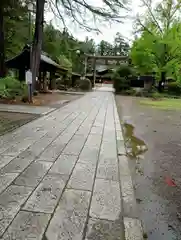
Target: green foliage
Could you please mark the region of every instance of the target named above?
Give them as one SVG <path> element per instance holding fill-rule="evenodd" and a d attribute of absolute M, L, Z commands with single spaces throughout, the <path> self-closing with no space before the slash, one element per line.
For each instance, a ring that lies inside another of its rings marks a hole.
<path fill-rule="evenodd" d="M 162 98 L 162 94 L 157 91 L 154 92 L 150 94 L 152 95 L 149 97 L 152 97 L 154 99 L 158 99 Z"/>
<path fill-rule="evenodd" d="M 137 67 L 138 71 L 142 74 L 146 74 L 150 72 L 156 72 L 156 79 L 160 80 L 162 72 L 166 73 L 165 76 L 172 77 L 181 83 L 180 71 L 181 45 L 180 41 L 181 33 L 181 28 L 180 19 L 177 15 L 181 14 L 180 13 L 181 2 L 178 0 L 175 1 L 169 0 L 156 3 L 150 2 L 149 5 L 146 1 L 142 1 L 146 11 L 142 18 L 137 18 L 137 31 L 141 32 L 140 37 L 137 37 L 134 42 L 131 49 L 131 55 L 133 64 Z"/>
<path fill-rule="evenodd" d="M 131 75 L 131 70 L 129 66 L 124 65 L 120 67 L 113 73 L 112 77 L 114 85 L 115 91 L 118 92 L 124 91 L 130 89 L 130 84 L 129 75 Z"/>
<path fill-rule="evenodd" d="M 11 77 L 0 78 L 0 98 L 7 99 L 15 99 L 16 95 L 17 96 L 27 95 L 27 85 L 26 85 Z"/>
<path fill-rule="evenodd" d="M 129 76 L 130 74 L 131 76 L 132 71 L 131 73 L 131 68 L 130 67 L 126 65 L 123 65 L 119 67 L 116 72 L 118 73 L 120 77 L 124 77 L 128 78 Z"/>
<path fill-rule="evenodd" d="M 78 85 L 79 89 L 81 89 L 83 91 L 89 91 L 93 88 L 92 87 L 91 81 L 87 78 L 79 80 Z"/>
<path fill-rule="evenodd" d="M 67 90 L 70 86 L 71 88 L 71 82 L 72 84 L 71 77 L 71 76 L 67 74 L 64 74 L 64 75 L 56 80 L 56 83 L 57 89 L 62 90 Z"/>
<path fill-rule="evenodd" d="M 130 49 L 129 45 L 124 38 L 119 32 L 117 32 L 115 37 L 114 40 L 114 48 L 113 46 L 114 51 L 114 55 L 117 55 L 118 54 L 122 56 L 128 56 L 129 50 Z"/>
<path fill-rule="evenodd" d="M 122 35 L 118 32 L 117 32 L 115 37 L 114 39 L 114 43 L 112 44 L 104 40 L 103 40 L 98 44 L 98 48 L 97 50 L 99 55 L 105 56 L 108 55 L 114 56 L 119 55 L 124 56 L 128 56 L 129 50 L 130 49 L 129 45 Z"/>
<path fill-rule="evenodd" d="M 123 91 L 121 91 L 121 94 L 131 96 L 136 96 L 136 92 L 137 93 L 135 89 L 131 88 L 130 89 Z"/>
<path fill-rule="evenodd" d="M 155 70 L 156 66 L 155 59 L 153 54 L 152 43 L 154 40 L 152 36 L 150 36 L 150 34 L 146 32 L 144 32 L 141 37 L 134 42 L 132 47 L 131 50 L 131 57 L 133 65 L 136 66 L 137 71 L 141 74 L 146 74 Z"/>
<path fill-rule="evenodd" d="M 32 35 L 32 24 L 30 24 L 29 19 L 29 13 L 26 1 L 22 1 L 18 0 L 15 1 L 11 0 L 7 0 L 6 2 L 5 0 L 4 11 L 4 34 L 5 40 L 4 38 L 5 48 L 5 54 L 7 59 L 8 59 L 12 57 L 21 51 L 23 46 L 28 42 L 30 41 L 29 36 L 30 38 L 29 33 Z M 21 3 L 24 2 L 24 5 Z M 31 31 L 29 31 L 29 27 L 30 29 Z"/>
<path fill-rule="evenodd" d="M 177 82 L 170 82 L 169 84 L 168 82 L 167 88 L 167 92 L 168 94 L 177 95 L 181 95 L 181 84 Z"/>

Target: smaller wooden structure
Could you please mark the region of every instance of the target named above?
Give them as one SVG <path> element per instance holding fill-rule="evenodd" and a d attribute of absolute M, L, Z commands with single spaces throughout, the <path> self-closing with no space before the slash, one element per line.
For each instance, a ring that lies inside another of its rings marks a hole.
<path fill-rule="evenodd" d="M 62 67 L 54 61 L 44 53 L 42 51 L 40 58 L 40 63 L 38 79 L 36 87 L 41 90 L 47 90 L 47 88 L 51 89 L 55 89 L 56 85 L 55 73 L 62 74 L 66 74 L 68 71 L 68 69 Z M 17 69 L 19 73 L 18 77 L 20 81 L 24 81 L 25 79 L 25 74 L 26 70 L 30 68 L 30 46 L 26 45 L 23 49 L 21 53 L 13 58 L 7 61 L 6 62 L 6 67 L 10 69 Z"/>

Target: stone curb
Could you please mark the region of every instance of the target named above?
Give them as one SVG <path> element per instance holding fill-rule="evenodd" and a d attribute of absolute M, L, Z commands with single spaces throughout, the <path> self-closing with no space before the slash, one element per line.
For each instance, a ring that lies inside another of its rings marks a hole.
<path fill-rule="evenodd" d="M 115 123 L 116 133 L 117 147 L 118 159 L 119 169 L 120 181 L 120 185 L 122 196 L 123 214 L 123 218 L 125 234 L 125 240 L 143 240 L 143 230 L 142 223 L 137 217 L 137 207 L 136 200 L 134 192 L 133 184 L 131 174 L 128 163 L 128 160 L 126 156 L 126 151 L 122 129 L 120 122 L 120 121 L 117 110 L 116 104 L 115 103 L 114 110 Z"/>

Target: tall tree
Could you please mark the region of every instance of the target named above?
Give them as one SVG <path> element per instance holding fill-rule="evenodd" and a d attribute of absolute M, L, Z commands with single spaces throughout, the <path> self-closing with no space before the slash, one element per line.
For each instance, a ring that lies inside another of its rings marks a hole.
<path fill-rule="evenodd" d="M 29 26 L 28 28 L 29 23 L 28 16 L 28 4 L 30 1 L 33 2 L 34 0 L 6 0 L 1 0 L 0 9 L 0 77 L 1 77 L 5 76 L 6 72 L 5 65 L 5 59 L 14 56 L 22 47 L 22 45 L 26 43 L 28 39 L 28 32 Z"/>
<path fill-rule="evenodd" d="M 35 27 L 35 31 L 33 39 L 32 52 L 31 61 L 32 79 L 32 83 L 33 89 L 34 91 L 36 80 L 36 78 L 38 74 L 39 65 L 40 63 L 40 59 L 42 44 L 43 32 L 44 14 L 45 0 L 36 0 L 36 12 Z"/>
<path fill-rule="evenodd" d="M 6 72 L 5 67 L 5 54 L 4 39 L 4 13 L 5 1 L 3 1 L 0 5 L 0 77 L 4 77 Z"/>
<path fill-rule="evenodd" d="M 104 40 L 102 40 L 98 46 L 98 53 L 103 56 L 110 55 L 114 55 L 113 50 L 114 46 L 110 43 Z"/>
<path fill-rule="evenodd" d="M 129 45 L 126 41 L 125 38 L 120 34 L 122 33 L 117 32 L 115 37 L 114 40 L 114 54 L 117 55 L 127 56 L 129 52 Z"/>

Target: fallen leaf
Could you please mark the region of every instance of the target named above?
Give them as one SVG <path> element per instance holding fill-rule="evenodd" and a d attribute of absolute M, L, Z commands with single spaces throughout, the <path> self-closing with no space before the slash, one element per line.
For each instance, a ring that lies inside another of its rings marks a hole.
<path fill-rule="evenodd" d="M 165 183 L 166 182 L 168 186 L 174 186 L 172 187 L 176 186 L 175 181 L 169 177 L 166 177 L 165 179 Z"/>

